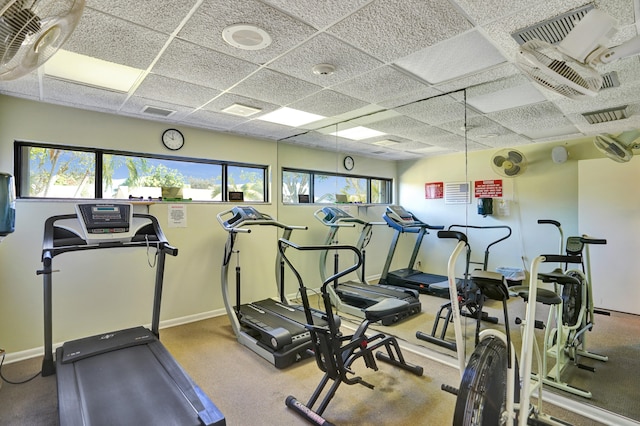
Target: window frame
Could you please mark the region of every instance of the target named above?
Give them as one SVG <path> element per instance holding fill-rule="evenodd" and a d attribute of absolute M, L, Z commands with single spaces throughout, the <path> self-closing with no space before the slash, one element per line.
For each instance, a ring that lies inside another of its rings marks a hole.
<path fill-rule="evenodd" d="M 23 179 L 23 148 L 30 148 L 57 149 L 63 150 L 94 153 L 95 157 L 95 170 L 94 197 L 89 199 L 102 199 L 103 189 L 103 155 L 111 155 L 135 157 L 163 161 L 177 161 L 187 163 L 195 163 L 221 166 L 222 173 L 221 184 L 223 189 L 221 193 L 222 197 L 221 201 L 205 200 L 196 200 L 196 202 L 209 203 L 228 203 L 228 183 L 227 172 L 229 166 L 238 167 L 246 167 L 262 170 L 264 201 L 251 201 L 251 203 L 266 204 L 270 202 L 269 191 L 269 165 L 198 158 L 162 154 L 144 153 L 69 145 L 15 140 L 14 145 L 14 170 L 17 199 L 54 200 L 67 200 L 71 198 L 24 196 Z M 82 198 L 72 198 L 77 200 Z"/>
<path fill-rule="evenodd" d="M 282 199 L 281 200 L 282 204 L 287 205 L 314 204 L 331 204 L 329 203 L 318 203 L 314 202 L 315 198 L 315 175 L 321 175 L 342 178 L 347 178 L 366 179 L 366 193 L 367 201 L 362 203 L 348 203 L 358 205 L 385 205 L 392 204 L 393 196 L 393 179 L 376 176 L 371 176 L 333 172 L 315 170 L 291 168 L 287 167 L 281 167 L 281 185 L 284 185 L 284 172 L 292 173 L 309 174 L 309 203 L 301 203 L 296 200 L 292 201 L 285 201 L 283 188 L 281 188 Z M 372 192 L 372 188 L 371 184 L 373 180 L 385 182 L 388 190 L 388 196 L 385 202 L 371 202 Z"/>

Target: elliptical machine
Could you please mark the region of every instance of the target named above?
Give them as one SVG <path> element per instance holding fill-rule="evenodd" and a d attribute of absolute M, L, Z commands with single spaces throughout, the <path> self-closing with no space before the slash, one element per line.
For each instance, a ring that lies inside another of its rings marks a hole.
<path fill-rule="evenodd" d="M 303 403 L 291 395 L 286 398 L 285 404 L 313 424 L 328 426 L 332 424 L 321 416 L 342 383 L 349 385 L 359 384 L 372 389 L 373 385 L 367 382 L 352 370 L 352 364 L 361 357 L 367 368 L 378 370 L 376 359 L 406 370 L 418 376 L 423 375 L 423 367 L 407 363 L 395 336 L 378 333 L 367 335 L 369 325 L 400 312 L 407 303 L 396 299 L 387 299 L 364 310 L 365 317 L 353 335 L 344 335 L 340 329 L 340 317 L 334 314 L 328 287 L 335 281 L 360 268 L 362 261 L 361 253 L 353 246 L 341 245 L 299 246 L 281 237 L 278 244 L 279 254 L 298 280 L 307 322 L 305 326 L 310 331 L 316 363 L 324 375 L 307 403 Z M 337 271 L 331 276 L 324 280 L 321 286 L 321 296 L 326 315 L 320 322 L 314 314 L 315 310 L 311 308 L 307 293 L 313 290 L 305 285 L 300 274 L 287 257 L 285 251 L 289 247 L 297 251 L 321 251 L 332 250 L 353 252 L 355 256 L 355 263 L 342 271 Z M 318 407 L 314 409 L 314 404 L 324 395 Z M 326 388 L 331 380 L 331 385 Z"/>

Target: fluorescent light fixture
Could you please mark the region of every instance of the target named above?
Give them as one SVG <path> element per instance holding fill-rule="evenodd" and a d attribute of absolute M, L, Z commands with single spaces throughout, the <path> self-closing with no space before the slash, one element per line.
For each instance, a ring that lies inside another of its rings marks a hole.
<path fill-rule="evenodd" d="M 294 127 L 302 126 L 303 125 L 326 118 L 326 117 L 286 107 L 283 107 L 275 111 L 268 113 L 257 118 L 256 119 Z"/>
<path fill-rule="evenodd" d="M 373 145 L 384 146 L 391 146 L 399 144 L 400 142 L 392 140 L 384 139 L 386 140 L 376 141 L 378 142 L 373 142 Z"/>
<path fill-rule="evenodd" d="M 133 86 L 143 72 L 142 70 L 63 50 L 60 50 L 44 64 L 45 74 L 52 77 L 96 87 L 98 87 L 120 92 L 128 92 Z"/>
<path fill-rule="evenodd" d="M 331 133 L 329 134 L 349 139 L 356 140 L 361 140 L 381 136 L 387 134 L 382 132 L 361 126 L 357 126 L 351 128 Z"/>
<path fill-rule="evenodd" d="M 261 109 L 235 103 L 223 109 L 222 112 L 238 116 L 244 117 L 248 117 L 252 115 L 261 111 Z"/>

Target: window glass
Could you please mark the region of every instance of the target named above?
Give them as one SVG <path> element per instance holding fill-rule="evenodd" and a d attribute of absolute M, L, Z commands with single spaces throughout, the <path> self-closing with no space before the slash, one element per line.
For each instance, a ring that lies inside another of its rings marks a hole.
<path fill-rule="evenodd" d="M 387 180 L 371 179 L 371 198 L 370 203 L 390 203 L 391 197 L 391 182 Z"/>
<path fill-rule="evenodd" d="M 96 157 L 94 153 L 81 151 L 42 147 L 24 146 L 21 153 L 22 162 L 20 171 L 21 181 L 21 195 L 29 197 L 70 198 L 93 198 L 95 190 L 95 179 Z"/>
<path fill-rule="evenodd" d="M 310 177 L 311 179 L 310 173 L 290 171 L 283 171 L 282 195 L 284 203 L 295 203 L 300 202 L 299 195 L 310 195 Z"/>
<path fill-rule="evenodd" d="M 212 164 L 121 155 L 104 154 L 103 159 L 103 198 L 127 199 L 131 197 L 177 199 L 181 198 L 202 201 L 222 201 L 222 166 L 218 164 Z"/>
<path fill-rule="evenodd" d="M 392 199 L 391 188 L 392 180 L 349 175 L 322 173 L 311 171 L 289 169 L 283 170 L 282 179 L 282 203 L 305 203 L 311 200 L 315 203 L 369 203 L 390 204 Z"/>
<path fill-rule="evenodd" d="M 336 176 L 319 174 L 314 174 L 314 196 L 313 198 L 315 203 L 336 203 L 337 178 Z"/>
<path fill-rule="evenodd" d="M 256 201 L 263 202 L 265 199 L 265 169 L 261 168 L 244 166 L 228 166 L 227 171 L 227 192 L 242 192 L 244 195 L 244 201 Z"/>

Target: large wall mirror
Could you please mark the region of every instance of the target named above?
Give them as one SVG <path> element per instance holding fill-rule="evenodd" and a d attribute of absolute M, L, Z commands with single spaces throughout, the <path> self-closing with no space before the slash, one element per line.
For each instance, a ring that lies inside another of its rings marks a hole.
<path fill-rule="evenodd" d="M 592 211 L 593 199 L 586 195 L 582 186 L 594 186 L 584 178 L 591 175 L 587 161 L 604 161 L 593 146 L 591 138 L 526 144 L 519 135 L 506 133 L 498 126 L 467 107 L 465 91 L 422 99 L 409 105 L 385 109 L 358 117 L 354 123 L 386 133 L 378 139 L 394 139 L 401 144 L 413 144 L 416 157 L 399 161 L 389 170 L 390 162 L 381 160 L 383 153 L 393 153 L 394 145 L 379 144 L 380 157 L 360 155 L 352 144 L 366 143 L 337 136 L 340 131 L 354 127 L 353 120 L 330 124 L 278 142 L 277 182 L 283 183 L 283 169 L 300 169 L 339 175 L 368 176 L 393 175 L 393 203 L 401 205 L 427 224 L 461 231 L 468 236 L 470 247 L 470 270 L 486 267 L 492 271 L 499 270 L 509 275 L 514 284 L 527 277 L 532 259 L 539 254 L 553 254 L 559 251 L 560 235 L 554 225 L 537 223 L 542 219 L 554 220 L 562 225 L 563 239 L 587 232 L 603 239 L 609 239 L 607 226 L 587 226 L 584 210 Z M 568 362 L 562 375 L 563 381 L 592 393 L 591 399 L 547 386 L 555 402 L 562 405 L 568 403 L 597 407 L 639 421 L 640 413 L 633 402 L 640 389 L 628 372 L 639 366 L 638 311 L 610 303 L 602 287 L 608 286 L 606 258 L 620 247 L 614 240 L 605 245 L 591 248 L 595 305 L 611 315 L 595 314 L 593 329 L 584 333 L 589 350 L 610 357 L 606 362 L 580 357 L 579 362 L 593 368 L 593 372 Z M 374 284 L 380 279 L 395 232 L 382 221 L 386 206 L 336 198 L 312 199 L 307 203 L 284 201 L 281 187 L 276 189 L 278 216 L 284 222 L 307 225 L 309 229 L 296 237 L 299 243 L 325 244 L 330 230 L 313 216 L 325 206 L 334 206 L 375 225 L 365 250 L 365 279 Z M 424 355 L 455 367 L 458 354 L 449 348 L 418 338 L 416 331 L 439 337 L 446 320 L 441 319 L 435 333 L 433 328 L 441 306 L 447 303 L 447 298 L 421 294 L 422 313 L 392 324 L 376 325 L 378 329 L 393 334 Z M 448 260 L 455 246 L 455 241 L 439 239 L 435 229 L 424 236 L 413 267 L 437 275 L 446 275 Z M 389 270 L 407 269 L 416 241 L 416 234 L 401 234 Z M 431 153 L 426 139 L 445 136 L 437 133 L 424 117 L 429 115 L 441 125 L 447 123 L 449 151 Z M 512 337 L 518 346 L 520 333 L 516 319 L 524 317 L 525 305 L 522 299 L 513 295 L 508 302 Z M 488 301 L 484 309 L 490 321 L 481 321 L 481 329 L 490 327 L 505 329 L 500 302 Z M 466 360 L 475 347 L 476 319 L 462 317 Z M 359 242 L 361 226 L 339 228 L 334 240 L 345 245 Z M 522 166 L 522 171 L 498 170 L 496 157 L 508 155 L 511 149 L 524 157 L 513 159 Z M 315 255 L 299 260 L 318 283 L 321 259 Z M 490 214 L 480 214 L 477 191 L 486 191 L 484 198 L 493 198 Z M 466 262 L 464 253 L 456 264 L 457 277 L 464 276 Z M 540 306 L 537 318 L 547 324 L 548 307 Z M 356 324 L 360 319 L 347 312 L 340 312 L 346 322 Z M 453 324 L 448 324 L 445 341 L 455 341 Z M 404 109 L 421 118 L 414 120 L 395 113 Z M 328 275 L 333 264 L 330 253 L 325 267 Z M 538 330 L 539 345 L 544 343 L 544 331 Z M 343 163 L 346 156 L 352 157 L 356 165 Z M 347 265 L 352 259 L 347 256 L 338 262 Z M 413 135 L 420 142 L 396 134 Z M 568 155 L 559 159 L 551 153 L 563 153 Z M 343 188 L 337 184 L 334 194 L 339 194 Z M 354 272 L 348 279 L 360 280 Z"/>

